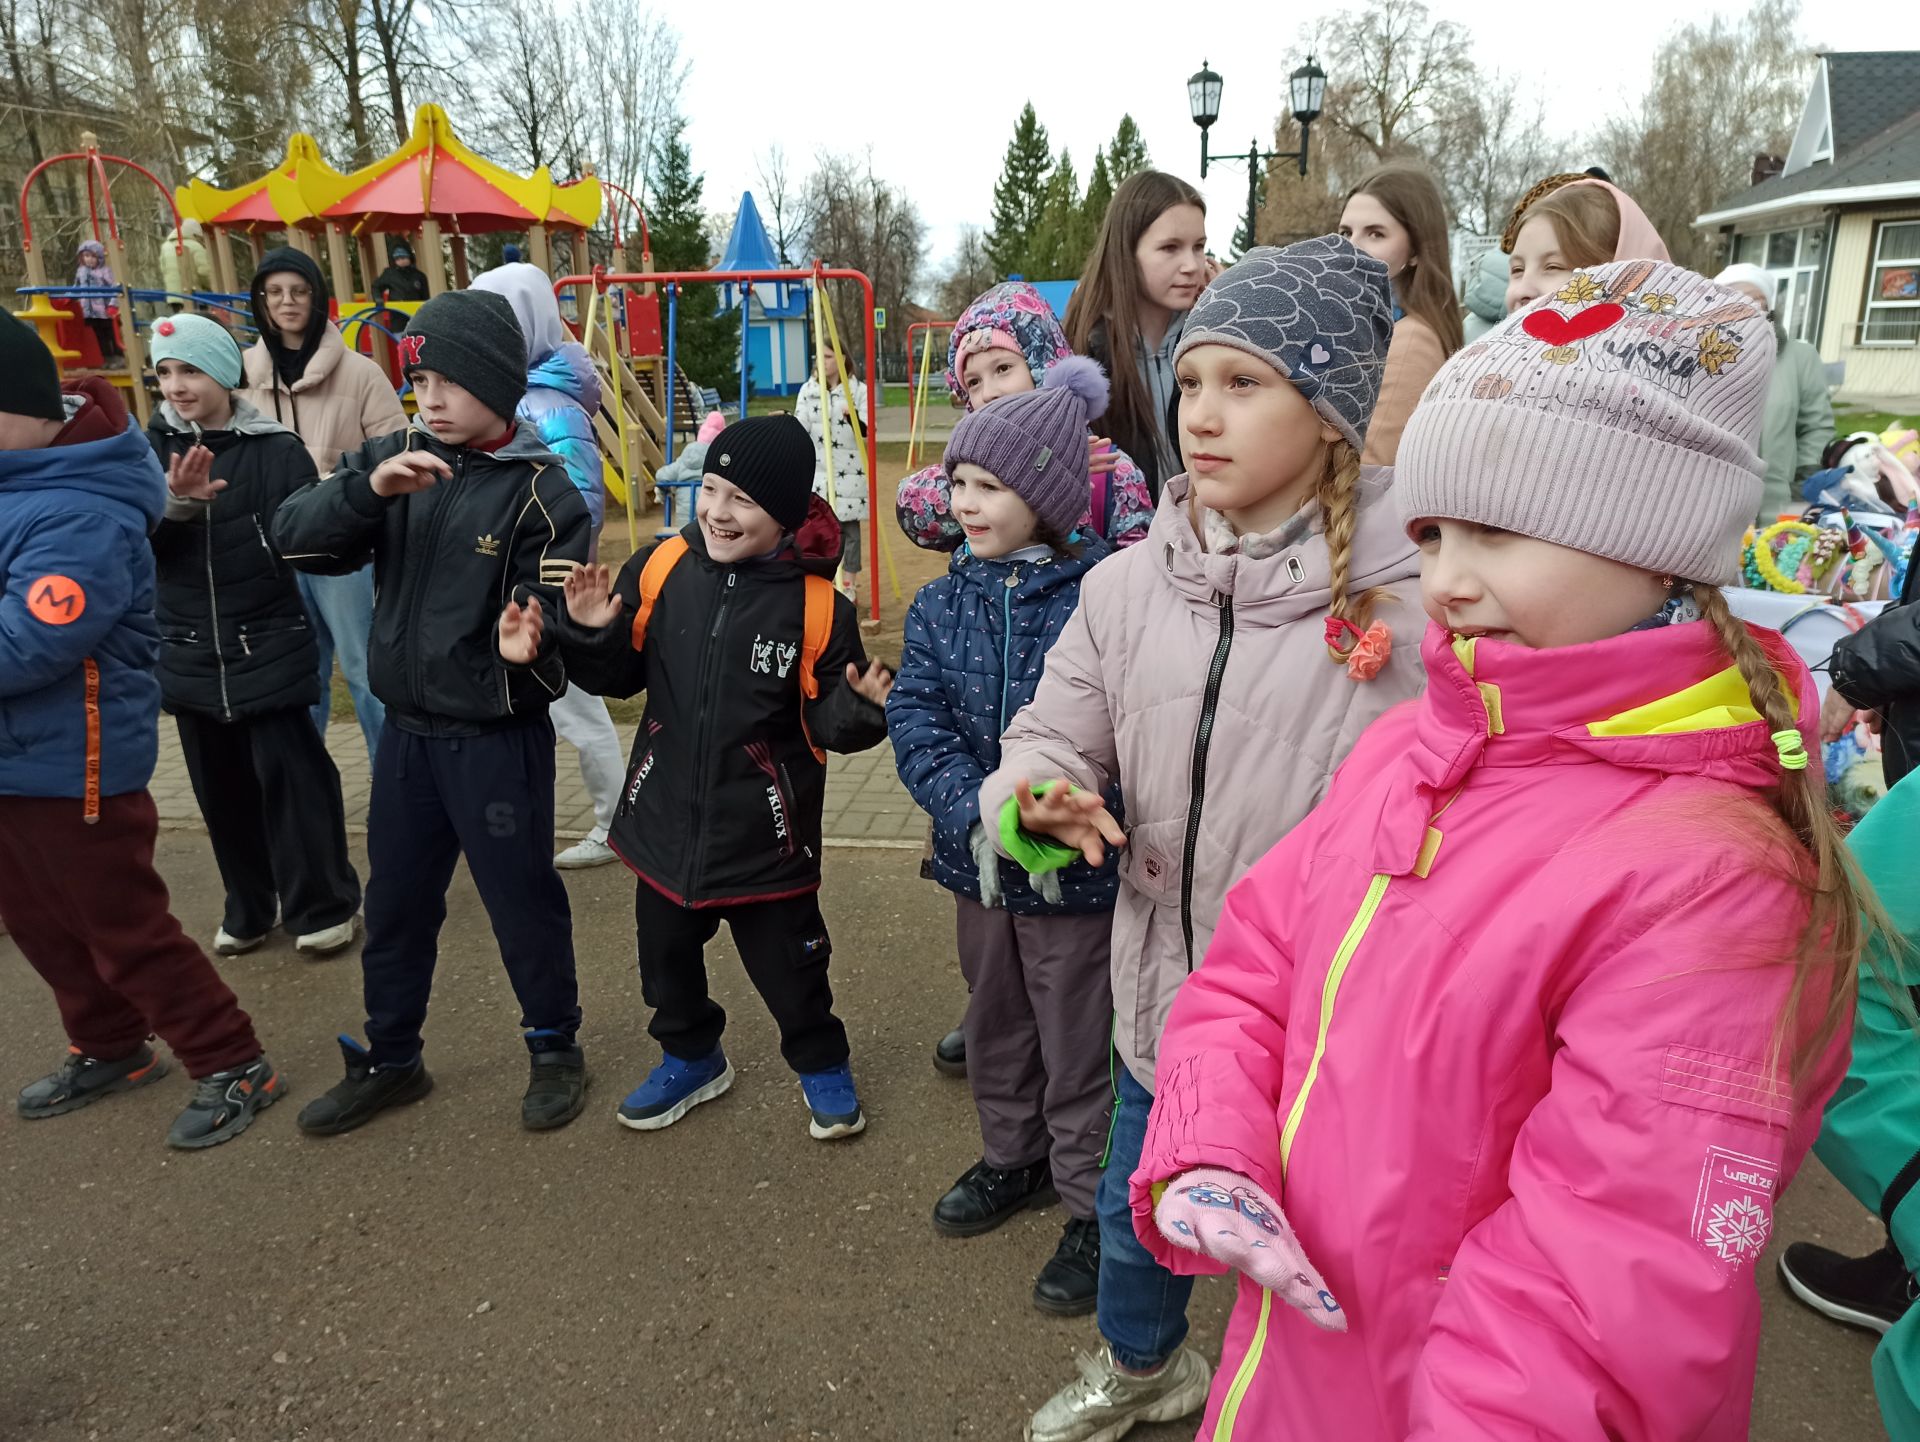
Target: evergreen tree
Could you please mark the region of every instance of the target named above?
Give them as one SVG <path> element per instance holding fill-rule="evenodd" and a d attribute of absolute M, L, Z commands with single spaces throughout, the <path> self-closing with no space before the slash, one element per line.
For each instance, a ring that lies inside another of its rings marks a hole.
<path fill-rule="evenodd" d="M 1235 228 L 1231 241 L 1230 260 L 1237 263 L 1255 243 L 1247 235 L 1246 219 L 1243 212 Z"/>
<path fill-rule="evenodd" d="M 1082 274 L 1093 237 L 1087 226 L 1087 217 L 1070 153 L 1063 150 L 1045 185 L 1041 217 L 1029 249 L 1027 278 L 1033 280 L 1074 278 Z"/>
<path fill-rule="evenodd" d="M 686 120 L 676 114 L 667 125 L 655 147 L 648 187 L 647 209 L 656 268 L 663 271 L 709 270 L 715 258 L 703 205 L 704 177 L 693 169 L 685 137 Z M 718 289 L 704 286 L 681 290 L 677 312 L 675 347 L 678 368 L 699 385 L 714 387 L 737 398 L 740 336 L 737 314 L 717 315 Z"/>
<path fill-rule="evenodd" d="M 1097 236 L 1113 197 L 1114 185 L 1104 148 L 1096 150 L 1096 157 L 1089 177 L 1083 202 L 1083 212 L 1086 219 L 1087 233 L 1090 238 Z"/>
<path fill-rule="evenodd" d="M 1044 212 L 1047 182 L 1052 164 L 1049 137 L 1029 102 L 1024 108 L 1006 152 L 1000 179 L 996 182 L 990 230 L 985 244 L 996 275 L 1028 274 L 1031 268 L 1031 249 Z"/>
<path fill-rule="evenodd" d="M 1107 155 L 1112 184 L 1116 187 L 1134 174 L 1150 169 L 1152 163 L 1143 139 L 1136 124 L 1129 115 L 1124 113 L 1107 151 Z"/>

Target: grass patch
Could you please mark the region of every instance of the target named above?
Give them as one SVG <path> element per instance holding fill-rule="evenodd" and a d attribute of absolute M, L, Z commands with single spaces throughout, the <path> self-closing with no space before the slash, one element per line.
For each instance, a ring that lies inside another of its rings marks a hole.
<path fill-rule="evenodd" d="M 1884 412 L 1847 409 L 1835 409 L 1835 423 L 1837 432 L 1843 435 L 1864 430 L 1878 435 L 1898 425 L 1904 428 L 1911 428 L 1915 423 L 1914 419 Z"/>

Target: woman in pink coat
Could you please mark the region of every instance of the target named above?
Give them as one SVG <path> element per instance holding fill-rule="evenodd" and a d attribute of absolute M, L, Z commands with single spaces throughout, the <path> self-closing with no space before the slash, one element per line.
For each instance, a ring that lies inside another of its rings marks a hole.
<path fill-rule="evenodd" d="M 1170 1005 L 1207 947 L 1228 886 L 1319 801 L 1334 769 L 1370 722 L 1419 691 L 1417 557 L 1390 503 L 1386 475 L 1358 463 L 1393 326 L 1386 268 L 1336 236 L 1279 249 L 1257 248 L 1215 280 L 1189 315 L 1176 358 L 1180 435 L 1190 474 L 1168 479 L 1146 539 L 1100 563 L 1084 577 L 1079 607 L 1050 651 L 1034 700 L 1007 727 L 999 768 L 980 785 L 979 810 L 1006 855 L 1034 873 L 1101 856 L 1122 837 L 1098 799 L 1116 781 L 1125 793 L 1127 826 L 1111 948 L 1116 1098 L 1105 1172 L 1095 1201 L 1100 1227 L 1098 1326 L 1104 1346 L 1032 1420 L 1028 1442 L 1079 1442 L 1199 1411 L 1210 1381 L 1205 1360 L 1183 1345 L 1190 1280 L 1162 1269 L 1134 1238 L 1126 1182 L 1144 1138 L 1158 1040 Z"/>
<path fill-rule="evenodd" d="M 1170 1268 L 1244 1273 L 1202 1438 L 1338 1437 L 1348 1442 L 1460 1439 L 1745 1439 L 1761 1320 L 1752 1267 L 1843 1066 L 1862 905 L 1809 758 L 1818 711 L 1811 679 L 1789 645 L 1732 619 L 1717 587 L 1737 579 L 1737 543 L 1761 486 L 1755 443 L 1772 365 L 1773 333 L 1759 308 L 1677 266 L 1638 262 L 1582 272 L 1446 364 L 1412 417 L 1400 450 L 1394 499 L 1422 553 L 1427 693 L 1365 735 L 1319 808 L 1234 888 L 1204 964 L 1180 993 L 1161 1044 L 1158 1093 L 1132 1196 L 1137 1235 Z"/>

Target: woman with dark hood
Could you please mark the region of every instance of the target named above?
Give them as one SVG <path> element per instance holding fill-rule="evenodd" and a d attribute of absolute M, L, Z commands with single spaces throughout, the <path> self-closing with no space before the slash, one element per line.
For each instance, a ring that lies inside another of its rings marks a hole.
<path fill-rule="evenodd" d="M 250 305 L 261 337 L 245 354 L 244 395 L 258 411 L 298 434 L 323 478 L 333 470 L 342 454 L 407 426 L 407 416 L 380 366 L 348 347 L 328 317 L 329 291 L 319 266 L 304 253 L 289 248 L 269 251 L 252 280 Z M 330 712 L 331 679 L 337 654 L 372 759 L 384 718 L 384 707 L 370 690 L 367 678 L 367 645 L 373 609 L 373 574 L 371 564 L 345 577 L 298 573 L 298 582 L 318 643 L 322 692 L 312 714 L 316 727 L 324 736 Z"/>

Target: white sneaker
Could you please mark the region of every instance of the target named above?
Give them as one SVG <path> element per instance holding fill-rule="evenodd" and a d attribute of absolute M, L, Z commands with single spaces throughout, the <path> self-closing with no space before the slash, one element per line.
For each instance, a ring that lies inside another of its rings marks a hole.
<path fill-rule="evenodd" d="M 214 943 L 214 952 L 220 956 L 233 957 L 246 954 L 260 947 L 266 939 L 264 935 L 248 938 L 234 937 L 222 927 L 216 931 Z"/>
<path fill-rule="evenodd" d="M 357 936 L 359 919 L 356 914 L 344 922 L 332 927 L 299 936 L 296 940 L 296 951 L 302 955 L 310 957 L 325 957 L 336 953 L 351 945 Z"/>
<path fill-rule="evenodd" d="M 617 853 L 603 840 L 589 839 L 582 840 L 558 854 L 553 861 L 557 869 L 586 869 L 608 864 L 618 859 Z"/>
<path fill-rule="evenodd" d="M 1079 1353 L 1077 1362 L 1081 1375 L 1042 1406 L 1024 1431 L 1026 1442 L 1115 1442 L 1139 1424 L 1175 1421 L 1203 1408 L 1211 1381 L 1211 1368 L 1197 1353 L 1182 1347 L 1155 1373 L 1143 1377 L 1123 1371 L 1113 1359 L 1110 1347 L 1103 1347 L 1098 1358 Z"/>

